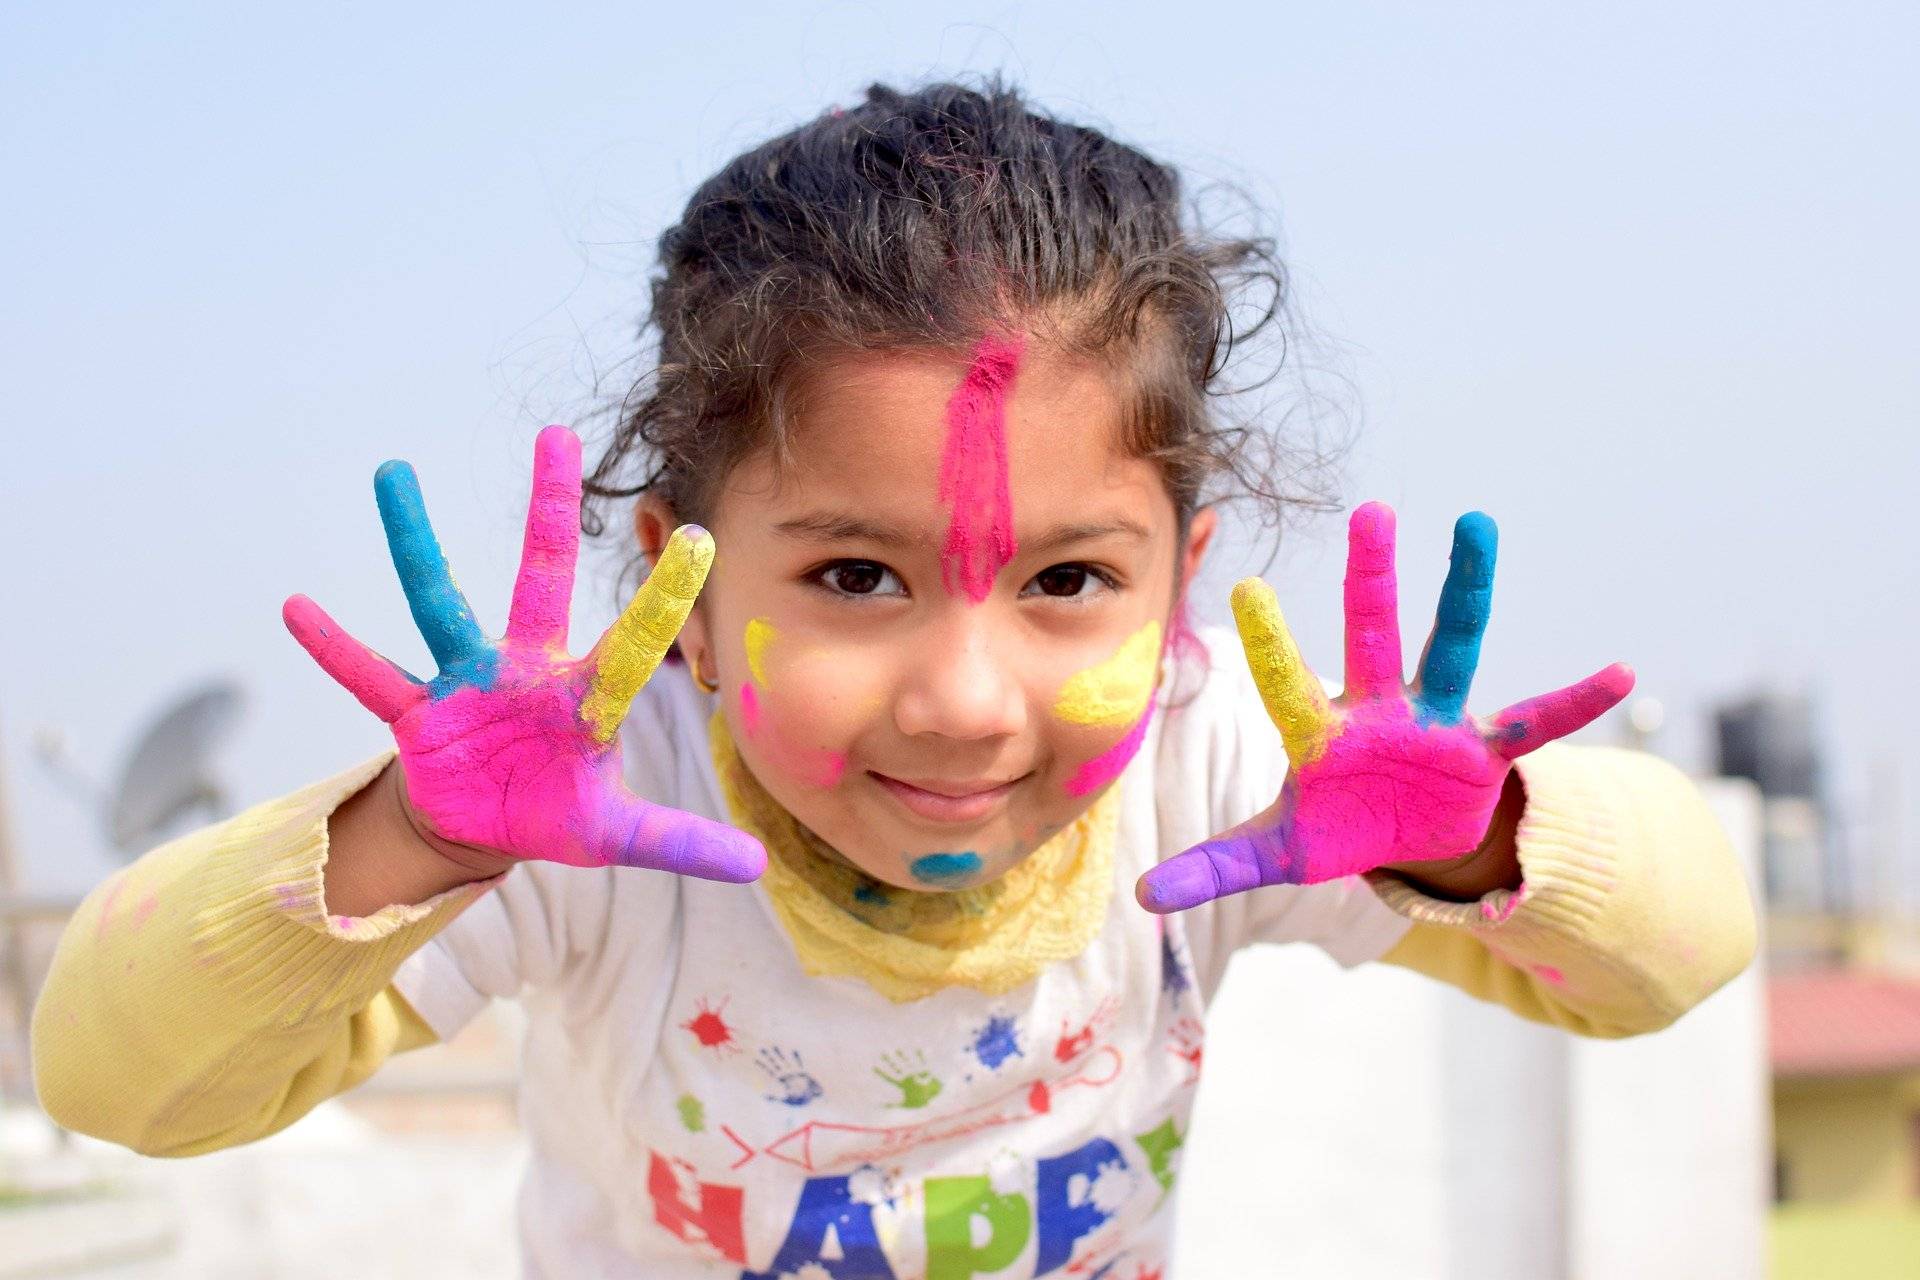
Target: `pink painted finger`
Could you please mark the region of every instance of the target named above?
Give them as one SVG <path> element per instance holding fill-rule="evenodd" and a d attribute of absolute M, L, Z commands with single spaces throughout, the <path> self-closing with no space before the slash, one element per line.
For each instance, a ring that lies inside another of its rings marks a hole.
<path fill-rule="evenodd" d="M 510 608 L 507 636 L 513 642 L 538 645 L 564 651 L 567 640 L 571 596 L 578 551 L 581 492 L 581 447 L 578 437 L 564 426 L 554 425 L 544 428 L 536 440 L 533 476 L 521 561 Z"/>
<path fill-rule="evenodd" d="M 382 721 L 391 724 L 425 696 L 425 686 L 394 663 L 361 644 L 336 623 L 322 608 L 305 596 L 296 594 L 283 604 L 283 621 L 292 635 L 324 671 Z"/>
<path fill-rule="evenodd" d="M 1136 884 L 1136 898 L 1142 907 L 1159 914 L 1189 909 L 1212 900 L 1264 885 L 1282 882 L 1288 878 L 1287 850 L 1276 823 L 1256 819 L 1187 850 L 1147 871 Z"/>
<path fill-rule="evenodd" d="M 619 789 L 606 794 L 601 804 L 598 855 L 606 864 L 657 869 L 727 883 L 745 883 L 758 879 L 765 869 L 766 852 L 756 839 L 732 826 L 654 803 Z"/>
<path fill-rule="evenodd" d="M 1397 612 L 1397 585 L 1394 559 L 1395 517 L 1390 506 L 1372 501 L 1356 509 L 1349 523 L 1349 550 L 1344 588 L 1345 624 L 1346 692 L 1360 697 L 1398 696 L 1403 690 L 1403 660 Z"/>
<path fill-rule="evenodd" d="M 1493 717 L 1486 739 L 1496 753 L 1511 760 L 1582 728 L 1616 705 L 1632 690 L 1636 676 L 1626 663 L 1616 663 L 1573 685 L 1514 704 Z"/>

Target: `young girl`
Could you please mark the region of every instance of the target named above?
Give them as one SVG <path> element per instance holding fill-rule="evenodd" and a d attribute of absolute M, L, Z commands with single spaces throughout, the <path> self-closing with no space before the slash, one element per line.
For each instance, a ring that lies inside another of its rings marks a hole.
<path fill-rule="evenodd" d="M 547 1277 L 1161 1276 L 1208 1002 L 1238 947 L 1310 940 L 1346 966 L 1379 959 L 1413 967 L 1532 1018 L 1602 1037 L 1661 1028 L 1740 970 L 1755 943 L 1749 900 L 1729 847 L 1686 778 L 1650 756 L 1554 743 L 1626 694 L 1624 666 L 1486 719 L 1465 711 L 1494 576 L 1493 522 L 1462 517 L 1435 627 L 1407 684 L 1398 625 L 1391 511 L 1363 505 L 1350 521 L 1344 692 L 1332 699 L 1302 664 L 1267 587 L 1249 579 L 1232 598 L 1241 636 L 1192 634 L 1183 609 L 1240 442 L 1208 418 L 1230 283 L 1265 251 L 1183 225 L 1175 172 L 1095 131 L 1032 113 L 1012 91 L 939 85 L 908 96 L 881 88 L 737 159 L 699 189 L 661 246 L 658 379 L 627 412 L 589 487 L 601 502 L 639 493 L 633 524 L 653 572 L 624 615 L 583 659 L 568 656 L 567 621 L 583 488 L 578 440 L 559 426 L 540 433 L 522 563 L 503 639 L 489 641 L 452 580 L 406 464 L 381 466 L 374 485 L 397 571 L 440 674 L 423 682 L 361 646 L 303 596 L 287 602 L 286 623 L 323 669 L 390 727 L 398 749 L 151 852 L 92 892 L 67 928 L 33 1021 L 38 1090 L 59 1122 L 154 1155 L 191 1155 L 262 1138 L 371 1075 L 389 1055 L 452 1036 L 493 998 L 521 998 L 528 1012 L 520 1107 L 532 1151 L 519 1206 L 526 1274 Z"/>

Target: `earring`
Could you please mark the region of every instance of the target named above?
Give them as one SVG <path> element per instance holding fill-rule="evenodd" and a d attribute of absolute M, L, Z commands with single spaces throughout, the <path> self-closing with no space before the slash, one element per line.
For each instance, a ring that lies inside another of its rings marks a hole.
<path fill-rule="evenodd" d="M 717 693 L 720 687 L 717 677 L 710 680 L 703 675 L 701 669 L 701 663 L 707 655 L 702 651 L 689 666 L 695 683 L 706 693 L 710 694 Z"/>

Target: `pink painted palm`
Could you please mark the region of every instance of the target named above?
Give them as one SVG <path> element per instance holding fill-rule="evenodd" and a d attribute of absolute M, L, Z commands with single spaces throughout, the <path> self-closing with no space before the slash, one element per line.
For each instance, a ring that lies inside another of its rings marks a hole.
<path fill-rule="evenodd" d="M 1489 517 L 1471 512 L 1457 523 L 1452 560 L 1435 624 L 1413 685 L 1404 684 L 1395 569 L 1393 512 L 1383 504 L 1369 503 L 1351 517 L 1346 585 L 1346 686 L 1332 701 L 1301 660 L 1270 588 L 1256 577 L 1238 583 L 1231 598 L 1243 646 L 1269 716 L 1281 731 L 1290 766 L 1274 805 L 1248 821 L 1180 854 L 1142 876 L 1137 897 L 1151 911 L 1172 912 L 1263 885 L 1317 883 L 1393 864 L 1451 859 L 1474 850 L 1485 837 L 1514 759 L 1582 727 L 1619 702 L 1633 687 L 1632 671 L 1616 663 L 1573 686 L 1516 704 L 1485 722 L 1466 713 L 1465 705 L 1490 607 L 1497 533 Z"/>
<path fill-rule="evenodd" d="M 312 601 L 295 595 L 284 606 L 285 625 L 325 671 L 391 728 L 398 747 L 406 802 L 427 834 L 484 855 L 573 865 L 650 867 L 733 883 L 755 879 L 764 868 L 765 852 L 753 838 L 729 826 L 651 803 L 624 786 L 619 725 L 686 619 L 712 561 L 713 540 L 697 525 L 677 529 L 648 579 L 622 615 L 585 657 L 567 653 L 568 616 L 578 547 L 581 476 L 579 440 L 565 427 L 550 426 L 538 438 L 523 554 L 504 639 L 486 639 L 453 578 L 429 523 L 414 474 L 406 462 L 387 462 L 376 473 L 376 495 L 392 556 L 414 618 L 440 669 L 435 679 L 423 682 L 352 638 Z"/>

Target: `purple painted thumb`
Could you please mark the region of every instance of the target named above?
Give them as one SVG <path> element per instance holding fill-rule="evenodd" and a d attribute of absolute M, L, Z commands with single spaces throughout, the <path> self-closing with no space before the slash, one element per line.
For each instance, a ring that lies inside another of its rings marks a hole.
<path fill-rule="evenodd" d="M 1270 828 L 1247 825 L 1190 848 L 1145 873 L 1136 886 L 1136 898 L 1145 909 L 1160 914 L 1188 909 L 1212 900 L 1273 882 L 1260 873 L 1263 861 L 1271 865 L 1279 851 L 1277 834 Z"/>
<path fill-rule="evenodd" d="M 615 865 L 652 868 L 727 883 L 744 883 L 758 879 L 766 867 L 766 852 L 758 840 L 732 826 L 629 795 L 610 798 L 605 825 L 607 861 Z"/>

